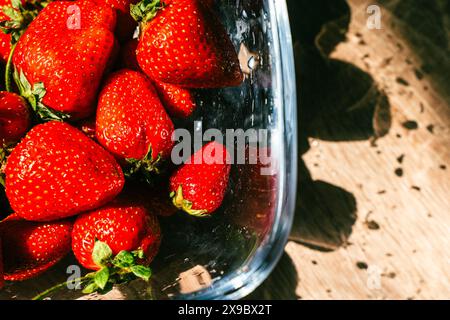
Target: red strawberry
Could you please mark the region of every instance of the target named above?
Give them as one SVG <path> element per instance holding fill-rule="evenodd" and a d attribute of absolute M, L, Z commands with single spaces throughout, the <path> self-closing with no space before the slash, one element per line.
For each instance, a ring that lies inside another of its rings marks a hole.
<path fill-rule="evenodd" d="M 189 117 L 196 108 L 195 98 L 194 97 L 190 90 L 174 85 L 166 84 L 159 81 L 154 81 L 153 83 L 163 104 L 170 116 L 174 117 L 183 118 Z M 122 67 L 137 71 L 142 71 L 140 68 L 136 58 L 136 52 L 138 44 L 138 40 L 134 39 L 128 42 L 122 47 L 120 60 Z"/>
<path fill-rule="evenodd" d="M 223 145 L 216 142 L 210 142 L 192 156 L 188 162 L 176 170 L 170 179 L 170 184 L 171 196 L 174 204 L 177 208 L 181 209 L 194 216 L 204 216 L 209 215 L 218 209 L 222 202 L 228 185 L 230 170 L 230 156 L 226 149 Z"/>
<path fill-rule="evenodd" d="M 26 103 L 21 97 L 13 93 L 5 92 L 0 92 L 0 148 L 4 145 L 8 145 L 18 141 L 25 135 L 31 124 L 30 112 Z"/>
<path fill-rule="evenodd" d="M 124 183 L 124 178 L 120 167 L 112 156 L 80 131 L 65 123 L 57 122 L 49 122 L 34 127 L 22 141 L 14 149 L 8 158 L 6 166 L 6 193 L 11 206 L 17 214 L 27 220 L 46 221 L 56 220 L 99 207 L 112 200 L 122 190 Z"/>
<path fill-rule="evenodd" d="M 196 107 L 196 104 L 194 96 L 190 90 L 174 85 L 164 83 L 158 81 L 154 81 L 154 84 L 157 91 L 161 100 L 167 111 L 172 117 L 181 118 L 185 118 L 191 116 Z"/>
<path fill-rule="evenodd" d="M 66 220 L 46 223 L 38 222 L 32 222 L 24 220 L 14 213 L 0 223 L 0 236 L 3 242 L 3 259 L 5 280 L 14 281 L 18 281 L 28 279 L 37 275 L 45 271 L 54 265 L 70 251 L 71 245 L 71 237 L 72 223 Z"/>
<path fill-rule="evenodd" d="M 144 258 L 139 263 L 143 265 L 148 265 L 153 259 L 157 253 L 159 248 L 161 237 L 160 229 L 157 217 L 149 213 L 145 206 L 137 202 L 129 201 L 122 198 L 114 201 L 102 208 L 80 215 L 75 222 L 72 237 L 72 248 L 75 255 L 80 264 L 88 269 L 97 270 L 101 267 L 93 261 L 93 257 L 94 245 L 97 240 L 107 244 L 112 251 L 112 255 L 116 255 L 121 251 L 131 251 L 142 250 Z"/>
<path fill-rule="evenodd" d="M 85 118 L 92 114 L 95 109 L 97 91 L 105 71 L 111 63 L 115 51 L 116 41 L 113 33 L 116 23 L 116 16 L 114 10 L 106 5 L 102 5 L 85 0 L 77 1 L 55 1 L 46 6 L 29 26 L 18 42 L 13 59 L 13 63 L 18 71 L 15 75 L 16 81 L 23 96 L 30 101 L 30 104 L 44 120 L 63 118 L 68 114 L 73 120 Z"/>
<path fill-rule="evenodd" d="M 97 140 L 111 152 L 119 158 L 128 160 L 133 165 L 150 170 L 159 158 L 166 158 L 170 155 L 173 144 L 172 137 L 174 125 L 165 111 L 151 82 L 142 74 L 135 71 L 124 69 L 113 74 L 108 78 L 100 94 L 97 111 L 96 132 Z"/>
<path fill-rule="evenodd" d="M 142 25 L 141 36 L 137 52 L 138 62 L 143 71 L 151 78 L 163 82 L 191 88 L 209 88 L 237 86 L 243 81 L 243 77 L 235 50 L 225 30 L 214 11 L 212 10 L 200 0 L 180 0 L 176 1 L 160 0 L 144 0 L 136 5 L 131 5 L 131 14 Z"/>

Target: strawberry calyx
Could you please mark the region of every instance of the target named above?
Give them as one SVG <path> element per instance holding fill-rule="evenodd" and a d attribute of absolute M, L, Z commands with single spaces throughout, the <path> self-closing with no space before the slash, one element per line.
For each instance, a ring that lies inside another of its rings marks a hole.
<path fill-rule="evenodd" d="M 98 271 L 89 273 L 82 277 L 59 284 L 41 293 L 33 298 L 33 300 L 41 300 L 50 294 L 60 289 L 66 288 L 68 284 L 79 284 L 83 287 L 82 294 L 90 294 L 96 292 L 104 294 L 110 291 L 113 287 L 113 285 L 130 281 L 137 278 L 147 281 L 151 278 L 152 272 L 150 268 L 139 263 L 145 259 L 143 250 L 136 250 L 130 252 L 123 250 L 114 256 L 110 247 L 104 242 L 96 240 L 92 254 L 92 258 L 95 264 L 100 268 Z"/>
<path fill-rule="evenodd" d="M 159 155 L 155 158 L 153 158 L 151 145 L 150 145 L 147 153 L 143 159 L 136 159 L 130 158 L 125 160 L 129 166 L 125 171 L 124 169 L 124 175 L 129 178 L 134 176 L 139 172 L 143 173 L 144 176 L 147 181 L 151 181 L 151 174 L 154 173 L 159 174 L 159 165 L 162 159 L 161 155 Z"/>
<path fill-rule="evenodd" d="M 184 199 L 183 194 L 182 185 L 179 185 L 179 186 L 176 192 L 174 191 L 169 194 L 172 199 L 173 204 L 179 209 L 184 211 L 190 215 L 197 217 L 209 217 L 208 212 L 207 210 L 200 210 L 192 209 L 193 204 L 190 200 Z"/>
<path fill-rule="evenodd" d="M 164 1 L 160 0 L 143 0 L 135 4 L 131 4 L 130 9 L 130 13 L 133 18 L 139 23 L 145 23 L 153 19 L 157 14 L 159 10 L 163 9 L 166 5 Z"/>
<path fill-rule="evenodd" d="M 43 122 L 54 121 L 63 121 L 68 119 L 71 117 L 68 114 L 54 110 L 46 106 L 42 101 L 46 93 L 45 85 L 41 82 L 35 83 L 32 87 L 30 83 L 27 79 L 22 70 L 20 72 L 15 68 L 14 75 L 14 79 L 17 86 L 22 97 L 27 100 L 33 110 L 36 114 Z"/>

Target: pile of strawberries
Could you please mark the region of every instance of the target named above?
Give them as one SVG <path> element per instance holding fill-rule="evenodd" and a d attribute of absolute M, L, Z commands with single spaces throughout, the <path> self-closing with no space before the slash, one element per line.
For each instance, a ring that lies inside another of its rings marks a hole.
<path fill-rule="evenodd" d="M 0 0 L 3 11 L 0 15 L 0 63 L 5 70 L 4 91 L 0 91 L 0 142 L 1 180 L 11 212 L 0 212 L 2 216 L 9 214 L 0 224 L 0 288 L 7 281 L 18 281 L 35 277 L 52 267 L 71 251 L 82 266 L 94 271 L 79 279 L 86 293 L 106 291 L 115 284 L 137 277 L 148 280 L 151 274 L 149 265 L 157 254 L 162 238 L 157 216 L 170 216 L 181 210 L 198 217 L 209 216 L 221 206 L 227 187 L 230 169 L 227 147 L 212 141 L 191 156 L 185 164 L 175 168 L 170 162 L 175 127 L 172 118 L 190 118 L 196 107 L 195 94 L 191 89 L 239 86 L 243 79 L 235 49 L 219 20 L 212 0 L 78 0 L 74 1 Z"/>

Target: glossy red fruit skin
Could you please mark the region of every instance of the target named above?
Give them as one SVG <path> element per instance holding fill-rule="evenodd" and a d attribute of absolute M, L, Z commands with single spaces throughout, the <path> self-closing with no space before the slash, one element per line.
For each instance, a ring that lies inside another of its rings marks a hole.
<path fill-rule="evenodd" d="M 97 111 L 96 130 L 97 140 L 108 150 L 119 158 L 142 160 L 147 154 L 151 146 L 152 153 L 151 157 L 155 160 L 159 155 L 163 158 L 169 157 L 173 146 L 172 135 L 174 131 L 174 126 L 161 103 L 157 94 L 150 80 L 144 75 L 135 71 L 125 69 L 112 74 L 107 80 L 100 94 Z"/>
<path fill-rule="evenodd" d="M 120 167 L 112 155 L 94 142 L 77 129 L 65 123 L 59 122 L 50 122 L 34 127 L 21 142 L 14 149 L 8 158 L 5 171 L 6 177 L 6 193 L 11 206 L 18 215 L 27 220 L 40 221 L 48 221 L 57 220 L 99 207 L 115 198 L 122 190 L 124 183 L 124 177 Z"/>
<path fill-rule="evenodd" d="M 192 210 L 207 210 L 206 214 L 211 214 L 219 208 L 225 195 L 228 183 L 231 165 L 230 164 L 230 156 L 225 146 L 216 142 L 210 142 L 201 149 L 192 155 L 189 161 L 177 169 L 172 175 L 170 179 L 170 192 L 176 192 L 181 185 L 183 193 L 183 198 L 192 203 Z M 203 163 L 196 164 L 201 158 Z"/>
<path fill-rule="evenodd" d="M 17 94 L 1 91 L 0 94 L 0 147 L 19 141 L 26 133 L 31 125 L 31 118 L 30 111 L 24 99 Z"/>
<path fill-rule="evenodd" d="M 7 61 L 11 50 L 11 35 L 0 31 L 0 62 L 5 63 L 5 65 Z M 9 0 L 0 0 L 0 8 L 3 8 L 4 6 L 11 5 L 11 1 Z M 0 21 L 10 20 L 9 19 L 9 17 L 8 17 L 4 14 L 3 10 L 0 10 Z"/>
<path fill-rule="evenodd" d="M 174 85 L 164 83 L 156 80 L 153 83 L 160 99 L 166 110 L 171 117 L 180 118 L 187 118 L 192 114 L 196 107 L 195 97 L 189 89 L 184 88 Z M 142 71 L 137 61 L 136 52 L 138 45 L 138 39 L 134 39 L 129 41 L 122 47 L 120 55 L 120 65 L 124 68 L 142 72 Z"/>
<path fill-rule="evenodd" d="M 137 59 L 142 70 L 152 79 L 167 83 L 189 88 L 212 88 L 237 86 L 242 83 L 243 77 L 234 47 L 214 11 L 209 8 L 199 0 L 179 0 L 168 3 L 166 7 L 160 10 L 156 17 L 144 24 L 137 52 Z"/>
<path fill-rule="evenodd" d="M 104 73 L 110 63 L 113 55 L 116 41 L 113 33 L 116 23 L 116 15 L 113 9 L 106 5 L 101 5 L 86 0 L 72 1 L 56 1 L 49 4 L 29 26 L 18 42 L 13 58 L 13 62 L 17 69 L 23 72 L 30 84 L 43 83 L 47 91 L 42 102 L 48 107 L 54 110 L 69 114 L 73 120 L 85 118 L 94 113 L 97 92 Z"/>
<path fill-rule="evenodd" d="M 96 118 L 94 117 L 86 119 L 85 119 L 79 122 L 76 127 L 81 130 L 84 134 L 90 138 L 95 141 L 96 139 L 95 133 L 96 129 Z"/>
<path fill-rule="evenodd" d="M 144 265 L 148 265 L 156 255 L 159 249 L 161 238 L 161 234 L 158 219 L 147 210 L 145 206 L 138 202 L 131 201 L 121 198 L 114 201 L 102 208 L 80 215 L 75 222 L 72 234 L 72 249 L 77 259 L 82 266 L 88 269 L 97 270 L 100 268 L 92 261 L 92 253 L 96 239 L 109 245 L 114 255 L 118 254 L 121 250 L 132 251 L 142 249 L 145 257 L 140 263 Z"/>
<path fill-rule="evenodd" d="M 64 220 L 46 223 L 40 222 L 31 222 L 20 218 L 17 214 L 13 214 L 0 223 L 0 236 L 2 240 L 4 272 L 4 279 L 10 281 L 19 281 L 28 279 L 37 276 L 48 269 L 70 252 L 71 246 L 71 240 L 72 222 L 68 220 Z"/>

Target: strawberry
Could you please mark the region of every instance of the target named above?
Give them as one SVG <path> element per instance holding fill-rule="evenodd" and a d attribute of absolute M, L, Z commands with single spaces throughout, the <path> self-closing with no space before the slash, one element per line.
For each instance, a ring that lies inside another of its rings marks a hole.
<path fill-rule="evenodd" d="M 151 78 L 162 82 L 190 88 L 212 88 L 237 86 L 242 83 L 243 77 L 234 47 L 216 13 L 200 0 L 179 0 L 175 1 L 163 0 L 143 0 L 137 4 L 131 6 L 131 14 L 141 25 L 141 35 L 137 51 L 137 59 L 142 70 Z"/>
<path fill-rule="evenodd" d="M 153 83 L 164 106 L 170 116 L 177 118 L 184 118 L 188 117 L 192 114 L 196 107 L 195 99 L 190 90 L 174 85 L 163 83 L 159 81 L 154 81 Z M 122 47 L 120 57 L 122 67 L 137 71 L 142 71 L 139 66 L 136 56 L 136 52 L 138 44 L 138 40 L 134 39 L 128 42 Z"/>
<path fill-rule="evenodd" d="M 2 247 L 2 242 L 0 237 L 0 290 L 4 285 L 4 279 L 3 264 Z"/>
<path fill-rule="evenodd" d="M 173 173 L 170 179 L 170 195 L 176 207 L 183 210 L 192 215 L 201 217 L 209 215 L 218 209 L 222 202 L 228 185 L 230 170 L 230 156 L 225 146 L 216 142 L 210 142 L 197 152 L 182 166 Z"/>
<path fill-rule="evenodd" d="M 18 215 L 27 220 L 49 221 L 75 215 L 81 212 L 99 207 L 112 200 L 122 190 L 124 183 L 124 178 L 120 167 L 112 156 L 80 131 L 65 123 L 53 121 L 36 126 L 27 135 L 14 149 L 8 158 L 5 171 L 6 177 L 6 193 L 11 206 Z"/>
<path fill-rule="evenodd" d="M 152 84 L 142 73 L 125 69 L 112 74 L 107 80 L 99 96 L 96 125 L 96 137 L 101 144 L 120 159 L 126 159 L 128 163 L 132 165 L 132 172 L 139 169 L 152 170 L 160 158 L 166 158 L 170 155 L 173 144 L 171 137 L 174 130 L 174 125 L 164 109 Z"/>
<path fill-rule="evenodd" d="M 70 252 L 71 244 L 71 238 L 72 222 L 67 220 L 44 223 L 27 221 L 21 218 L 17 214 L 13 214 L 0 223 L 0 236 L 3 242 L 3 253 L 4 275 L 5 280 L 14 281 L 18 281 L 31 278 L 45 271 L 54 265 L 68 253 Z"/>
<path fill-rule="evenodd" d="M 94 112 L 97 92 L 104 73 L 111 64 L 117 44 L 113 33 L 116 23 L 116 13 L 108 5 L 95 3 L 85 0 L 76 1 L 56 1 L 47 5 L 29 26 L 18 42 L 13 57 L 13 62 L 16 68 L 15 79 L 21 93 L 30 103 L 32 107 L 42 119 L 47 120 L 65 119 L 69 117 L 74 120 L 86 118 Z"/>
<path fill-rule="evenodd" d="M 144 258 L 140 259 L 140 264 L 147 265 L 151 262 L 157 253 L 159 248 L 161 237 L 159 224 L 157 218 L 148 211 L 142 203 L 127 200 L 122 197 L 101 208 L 83 214 L 76 218 L 72 235 L 72 248 L 75 256 L 82 266 L 88 269 L 97 270 L 101 268 L 94 260 L 92 254 L 97 240 L 106 243 L 112 251 L 113 256 L 122 251 L 132 251 L 141 250 L 143 254 Z"/>
<path fill-rule="evenodd" d="M 31 124 L 31 119 L 29 110 L 25 100 L 16 94 L 2 91 L 0 94 L 0 148 L 4 145 L 9 145 L 18 141 L 25 135 Z"/>

